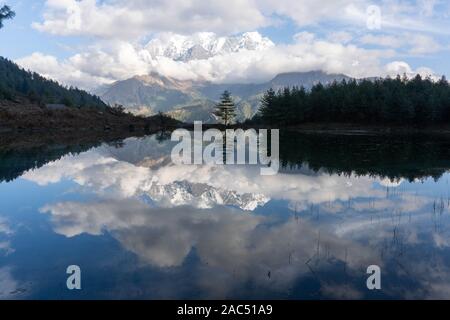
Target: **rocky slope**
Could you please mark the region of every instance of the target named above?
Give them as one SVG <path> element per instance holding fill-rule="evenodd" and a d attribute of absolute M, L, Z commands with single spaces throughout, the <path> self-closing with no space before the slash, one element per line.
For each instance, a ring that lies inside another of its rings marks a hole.
<path fill-rule="evenodd" d="M 257 84 L 217 84 L 200 81 L 181 81 L 154 73 L 146 76 L 137 76 L 123 81 L 119 81 L 104 89 L 101 93 L 102 99 L 111 104 L 121 104 L 134 113 L 143 114 L 152 114 L 159 111 L 166 112 L 177 119 L 186 122 L 192 122 L 197 119 L 209 123 L 214 122 L 211 112 L 223 91 L 228 90 L 233 94 L 237 107 L 237 119 L 242 121 L 253 116 L 257 111 L 262 94 L 270 88 L 277 90 L 289 86 L 302 86 L 309 90 L 316 83 L 328 84 L 350 78 L 341 74 L 329 74 L 319 71 L 302 73 L 298 72 L 280 74 L 268 82 Z"/>

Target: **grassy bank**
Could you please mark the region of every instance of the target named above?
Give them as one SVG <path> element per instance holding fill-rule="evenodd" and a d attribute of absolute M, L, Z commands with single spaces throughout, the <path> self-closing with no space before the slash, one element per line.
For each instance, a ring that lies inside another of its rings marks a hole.
<path fill-rule="evenodd" d="M 104 110 L 100 110 L 95 108 L 66 108 L 59 110 L 53 110 L 31 103 L 25 99 L 20 99 L 16 101 L 0 101 L 0 143 L 3 144 L 22 136 L 21 140 L 39 140 L 44 141 L 50 139 L 65 140 L 70 139 L 79 140 L 85 137 L 96 138 L 125 137 L 135 135 L 140 135 L 152 133 L 162 130 L 169 130 L 180 125 L 178 121 L 162 116 L 156 116 L 145 118 L 139 117 L 110 108 Z"/>

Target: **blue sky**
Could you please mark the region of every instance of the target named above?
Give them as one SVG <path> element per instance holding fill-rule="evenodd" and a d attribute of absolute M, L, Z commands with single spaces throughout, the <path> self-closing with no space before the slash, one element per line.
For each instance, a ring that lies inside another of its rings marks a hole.
<path fill-rule="evenodd" d="M 181 79 L 203 79 L 219 82 L 235 81 L 250 82 L 264 81 L 280 72 L 319 69 L 329 72 L 338 72 L 357 77 L 393 75 L 397 73 L 450 76 L 450 3 L 444 0 L 408 0 L 376 1 L 356 0 L 216 0 L 208 2 L 197 0 L 187 2 L 182 0 L 163 1 L 159 0 L 39 0 L 35 1 L 9 0 L 0 3 L 10 5 L 17 13 L 16 19 L 6 22 L 0 33 L 1 46 L 0 55 L 13 59 L 23 66 L 65 83 L 77 85 L 89 89 L 124 78 L 153 71 Z M 202 32 L 214 33 L 216 38 L 240 35 L 246 32 L 256 32 L 273 42 L 274 46 L 268 49 L 214 56 L 207 61 L 191 61 L 183 63 L 149 53 L 148 43 L 153 40 L 182 39 L 189 42 Z"/>

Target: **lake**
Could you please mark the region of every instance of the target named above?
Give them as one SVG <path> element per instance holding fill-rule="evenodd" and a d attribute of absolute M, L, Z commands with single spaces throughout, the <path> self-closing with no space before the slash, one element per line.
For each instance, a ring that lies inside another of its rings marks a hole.
<path fill-rule="evenodd" d="M 0 151 L 0 299 L 320 299 L 399 299 L 450 298 L 450 174 L 450 139 L 436 136 L 412 135 L 342 135 L 281 132 L 280 143 L 281 171 L 275 176 L 262 176 L 258 165 L 173 165 L 169 157 L 174 144 L 167 133 L 140 138 L 132 138 L 108 144 L 70 146 L 56 145 L 19 150 Z M 81 268 L 81 290 L 68 290 L 66 268 L 75 264 Z M 367 289 L 367 268 L 373 264 L 381 269 L 381 290 Z"/>

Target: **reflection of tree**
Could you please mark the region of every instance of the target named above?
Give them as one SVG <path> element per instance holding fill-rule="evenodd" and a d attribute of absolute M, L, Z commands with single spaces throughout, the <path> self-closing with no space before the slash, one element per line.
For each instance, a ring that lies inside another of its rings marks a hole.
<path fill-rule="evenodd" d="M 117 140 L 119 141 L 115 141 L 107 143 L 107 145 L 113 147 L 117 149 L 123 148 L 124 144 L 123 140 Z"/>
<path fill-rule="evenodd" d="M 156 134 L 156 137 L 155 137 L 159 144 L 161 144 L 166 141 L 170 139 L 171 137 L 171 132 L 167 131 L 161 131 Z"/>
<path fill-rule="evenodd" d="M 97 143 L 68 145 L 48 145 L 37 147 L 19 149 L 0 149 L 0 182 L 5 181 L 12 181 L 26 172 L 31 169 L 37 169 L 49 162 L 58 160 L 68 154 L 78 154 L 86 151 L 101 144 L 101 142 Z"/>
<path fill-rule="evenodd" d="M 306 163 L 312 169 L 316 171 L 322 169 L 327 172 L 348 175 L 354 173 L 358 175 L 370 175 L 386 177 L 393 179 L 404 178 L 411 180 L 428 177 L 439 178 L 450 166 L 450 139 L 440 136 L 408 135 L 346 135 L 324 134 L 306 134 L 290 132 L 281 132 L 280 141 L 280 161 L 283 167 L 295 167 Z"/>
<path fill-rule="evenodd" d="M 235 139 L 228 141 L 226 131 L 224 131 L 223 134 L 223 141 L 222 145 L 223 155 L 223 163 L 226 164 L 229 162 L 233 163 L 232 157 L 235 150 Z"/>
<path fill-rule="evenodd" d="M 317 171 L 321 169 L 327 172 L 348 175 L 352 173 L 359 175 L 370 175 L 386 177 L 393 179 L 405 178 L 411 180 L 418 178 L 432 177 L 439 178 L 450 166 L 450 139 L 436 136 L 431 137 L 415 135 L 381 135 L 375 136 L 343 135 L 307 134 L 281 131 L 280 140 L 280 162 L 284 168 L 293 168 L 306 163 L 313 170 Z M 102 143 L 93 143 L 62 145 L 51 144 L 37 147 L 16 149 L 0 148 L 0 181 L 11 181 L 18 177 L 28 170 L 38 168 L 51 161 L 57 160 L 69 153 L 81 153 Z M 228 144 L 225 137 L 223 143 L 223 159 L 226 164 L 227 154 L 233 151 L 234 144 Z M 161 144 L 170 139 L 170 132 L 160 131 L 155 138 Z M 124 145 L 123 141 L 117 140 L 108 144 L 113 147 L 121 149 Z"/>

